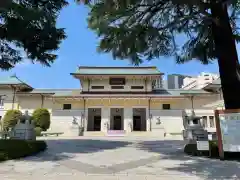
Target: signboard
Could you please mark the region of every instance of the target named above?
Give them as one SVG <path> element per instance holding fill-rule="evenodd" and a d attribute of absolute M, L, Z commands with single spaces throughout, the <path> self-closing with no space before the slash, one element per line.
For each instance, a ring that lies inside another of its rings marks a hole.
<path fill-rule="evenodd" d="M 197 149 L 201 151 L 209 151 L 209 142 L 207 141 L 197 141 Z"/>
<path fill-rule="evenodd" d="M 218 139 L 219 152 L 221 157 L 224 157 L 224 151 L 233 152 L 240 152 L 240 109 L 238 110 L 216 110 L 215 112 L 216 120 L 216 124 Z"/>

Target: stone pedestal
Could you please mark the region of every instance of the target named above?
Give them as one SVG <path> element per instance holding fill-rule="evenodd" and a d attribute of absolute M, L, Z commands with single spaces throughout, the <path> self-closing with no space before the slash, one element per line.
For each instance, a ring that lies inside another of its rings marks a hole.
<path fill-rule="evenodd" d="M 10 139 L 17 139 L 32 140 L 36 140 L 36 133 L 35 135 L 34 125 L 32 124 L 27 120 L 26 119 L 25 123 L 23 123 L 19 121 L 16 125 L 12 130 L 10 134 Z"/>

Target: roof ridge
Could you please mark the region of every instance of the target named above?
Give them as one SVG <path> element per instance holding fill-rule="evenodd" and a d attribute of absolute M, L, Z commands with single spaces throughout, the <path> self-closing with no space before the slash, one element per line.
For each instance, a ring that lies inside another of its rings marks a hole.
<path fill-rule="evenodd" d="M 136 69 L 134 68 L 139 69 L 145 69 L 152 68 L 157 69 L 157 67 L 155 66 L 78 66 L 78 68 L 82 68 L 95 69 L 99 69 L 97 68 L 104 69 L 117 69 L 121 68 L 119 69 L 123 68 L 126 69 L 124 68 L 129 69 Z"/>

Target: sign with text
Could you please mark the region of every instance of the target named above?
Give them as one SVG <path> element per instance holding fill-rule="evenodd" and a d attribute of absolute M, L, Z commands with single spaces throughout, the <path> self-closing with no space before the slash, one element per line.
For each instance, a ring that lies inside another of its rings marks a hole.
<path fill-rule="evenodd" d="M 216 126 L 217 130 L 218 140 L 219 151 L 220 157 L 224 157 L 224 153 L 225 151 L 230 152 L 240 152 L 240 109 L 236 110 L 217 110 L 215 111 L 216 121 Z"/>
<path fill-rule="evenodd" d="M 209 151 L 209 142 L 207 141 L 197 141 L 197 149 L 201 151 Z"/>
<path fill-rule="evenodd" d="M 240 152 L 240 113 L 225 113 L 223 114 L 219 114 L 219 120 L 221 132 L 222 138 L 223 151 L 236 152 Z"/>

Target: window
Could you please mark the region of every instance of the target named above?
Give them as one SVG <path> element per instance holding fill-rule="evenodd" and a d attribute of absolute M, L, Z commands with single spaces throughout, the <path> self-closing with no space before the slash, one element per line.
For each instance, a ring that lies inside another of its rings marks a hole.
<path fill-rule="evenodd" d="M 104 89 L 104 86 L 91 86 L 92 89 Z"/>
<path fill-rule="evenodd" d="M 171 109 L 170 104 L 162 104 L 162 109 L 168 110 L 166 109 Z"/>
<path fill-rule="evenodd" d="M 143 89 L 145 87 L 143 86 L 131 86 L 131 89 Z"/>
<path fill-rule="evenodd" d="M 111 89 L 124 89 L 124 86 L 111 86 Z"/>
<path fill-rule="evenodd" d="M 215 126 L 214 116 L 209 116 L 210 126 L 212 128 L 216 127 Z"/>
<path fill-rule="evenodd" d="M 208 125 L 207 124 L 207 116 L 202 116 L 202 125 L 205 129 Z"/>
<path fill-rule="evenodd" d="M 71 108 L 71 104 L 63 104 L 63 110 L 70 110 Z"/>
<path fill-rule="evenodd" d="M 125 85 L 125 78 L 110 78 L 109 80 L 109 84 L 112 85 Z"/>

